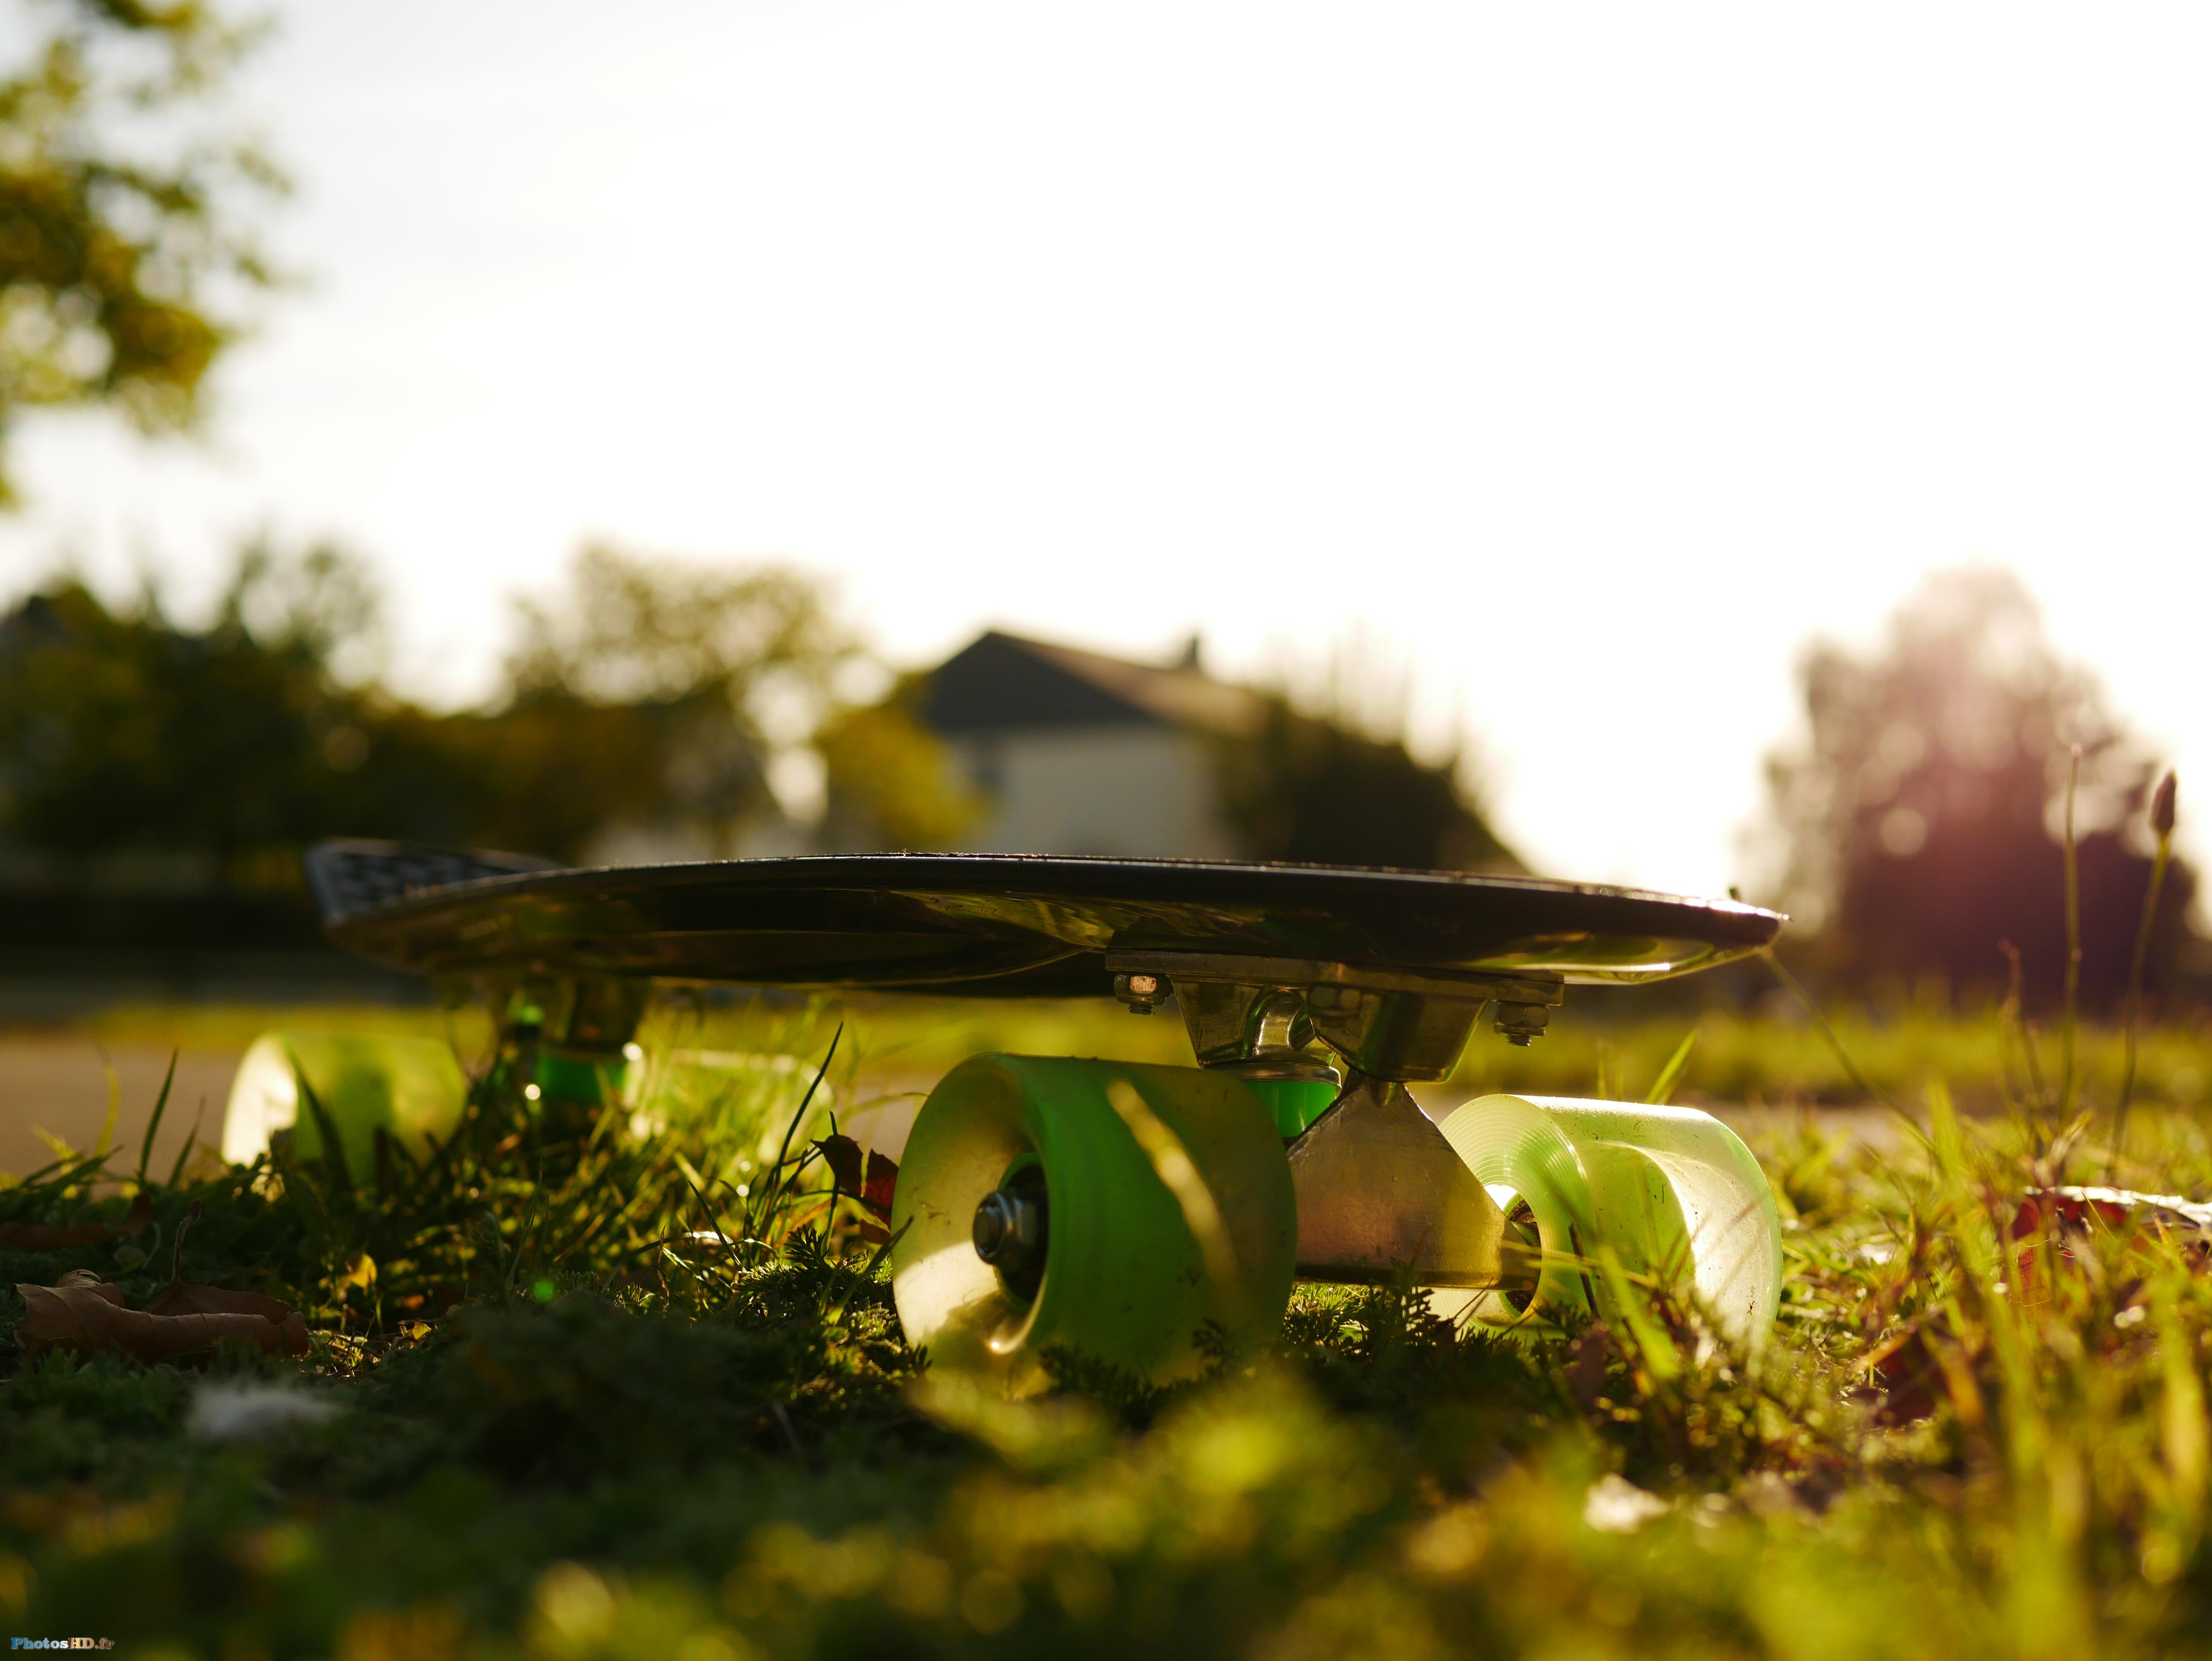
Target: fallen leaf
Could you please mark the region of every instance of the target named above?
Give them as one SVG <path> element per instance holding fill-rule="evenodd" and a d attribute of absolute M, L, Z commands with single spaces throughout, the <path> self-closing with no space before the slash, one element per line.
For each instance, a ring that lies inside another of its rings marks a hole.
<path fill-rule="evenodd" d="M 171 1282 L 148 1307 L 148 1313 L 166 1317 L 199 1315 L 252 1315 L 280 1325 L 293 1314 L 290 1305 L 266 1295 L 186 1283 Z"/>
<path fill-rule="evenodd" d="M 104 1223 L 96 1222 L 72 1225 L 44 1225 L 12 1222 L 0 1225 L 0 1245 L 30 1250 L 50 1250 L 108 1242 L 115 1237 L 112 1231 Z"/>
<path fill-rule="evenodd" d="M 151 1202 L 149 1195 L 143 1191 L 136 1198 L 129 1214 L 121 1223 L 112 1225 L 100 1221 L 65 1225 L 0 1222 L 0 1245 L 27 1250 L 52 1250 L 105 1243 L 140 1234 L 150 1222 Z"/>
<path fill-rule="evenodd" d="M 56 1348 L 80 1355 L 117 1352 L 148 1363 L 209 1359 L 216 1342 L 226 1338 L 238 1340 L 270 1354 L 304 1355 L 308 1347 L 305 1320 L 280 1300 L 251 1293 L 172 1283 L 146 1311 L 125 1307 L 120 1288 L 99 1281 L 87 1271 L 75 1271 L 53 1287 L 18 1284 L 27 1310 L 16 1336 L 28 1352 Z"/>
<path fill-rule="evenodd" d="M 1926 1418 L 1936 1411 L 1943 1383 L 1942 1372 L 1917 1321 L 1889 1334 L 1862 1361 L 1875 1397 L 1875 1421 L 1886 1425 L 1900 1425 Z"/>
<path fill-rule="evenodd" d="M 2075 1245 L 2086 1242 L 2093 1229 L 2103 1227 L 2117 1233 L 2130 1230 L 2172 1239 L 2183 1246 L 2193 1265 L 2201 1269 L 2212 1261 L 2212 1207 L 2176 1197 L 2099 1186 L 2070 1186 L 2028 1189 L 2021 1198 L 2008 1231 L 2017 1245 L 2018 1273 L 2012 1277 L 2013 1295 L 2025 1303 L 2040 1303 L 2045 1298 L 2039 1242 L 2048 1238 L 2058 1264 L 2073 1263 Z"/>
<path fill-rule="evenodd" d="M 1606 1389 L 1614 1349 L 1608 1329 L 1602 1322 L 1595 1322 L 1574 1341 L 1564 1375 L 1571 1395 L 1585 1412 L 1593 1411 Z"/>

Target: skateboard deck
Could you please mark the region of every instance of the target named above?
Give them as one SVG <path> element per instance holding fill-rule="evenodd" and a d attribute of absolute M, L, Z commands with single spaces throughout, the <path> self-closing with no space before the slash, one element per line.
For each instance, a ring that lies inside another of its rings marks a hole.
<path fill-rule="evenodd" d="M 398 968 L 438 977 L 519 969 L 552 976 L 618 977 L 995 996 L 1111 995 L 1110 955 L 1136 952 L 1203 953 L 1357 964 L 1431 975 L 1506 975 L 1573 984 L 1638 983 L 1705 969 L 1755 951 L 1774 938 L 1781 916 L 1747 904 L 1536 879 L 1411 870 L 1113 858 L 957 854 L 810 856 L 594 869 L 547 869 L 494 855 L 437 856 L 380 844 L 336 843 L 311 851 L 310 875 L 332 939 L 350 952 Z"/>

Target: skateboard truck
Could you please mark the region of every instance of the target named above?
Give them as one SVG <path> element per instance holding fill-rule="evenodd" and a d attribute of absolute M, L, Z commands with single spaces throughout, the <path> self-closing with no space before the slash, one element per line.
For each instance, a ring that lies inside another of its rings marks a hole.
<path fill-rule="evenodd" d="M 1286 1062 L 1315 1038 L 1358 1073 L 1399 1080 L 1437 1080 L 1449 1074 L 1486 1005 L 1497 1005 L 1497 1029 L 1518 1043 L 1543 1031 L 1564 995 L 1564 977 L 1532 975 L 1413 972 L 1324 960 L 1182 952 L 1109 951 L 1105 956 L 1118 999 L 1146 1013 L 1176 996 L 1200 1067 Z"/>
<path fill-rule="evenodd" d="M 1178 1000 L 1200 1068 L 1238 1075 L 1267 1098 L 1286 1136 L 1298 1215 L 1297 1275 L 1307 1281 L 1376 1283 L 1408 1269 L 1422 1284 L 1461 1287 L 1533 1287 L 1534 1275 L 1507 1258 L 1504 1215 L 1404 1087 L 1407 1081 L 1442 1080 L 1452 1070 L 1487 1004 L 1497 1004 L 1499 1029 L 1524 1044 L 1565 995 L 1562 979 L 1522 976 L 1419 973 L 1327 961 L 1215 953 L 1109 952 L 1118 996 L 1148 1013 L 1172 992 Z M 1284 1084 L 1325 1082 L 1341 1089 L 1291 1093 Z"/>

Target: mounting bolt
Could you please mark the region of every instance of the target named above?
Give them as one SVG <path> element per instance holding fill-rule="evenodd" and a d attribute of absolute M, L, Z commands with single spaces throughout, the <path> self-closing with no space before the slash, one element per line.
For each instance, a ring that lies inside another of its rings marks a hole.
<path fill-rule="evenodd" d="M 1550 1011 L 1547 1005 L 1501 1001 L 1496 1004 L 1495 1029 L 1514 1044 L 1526 1047 L 1534 1037 L 1542 1034 L 1547 1028 Z"/>
<path fill-rule="evenodd" d="M 1133 972 L 1115 976 L 1115 996 L 1133 1013 L 1148 1015 L 1166 1001 L 1171 990 L 1164 977 L 1154 974 Z"/>

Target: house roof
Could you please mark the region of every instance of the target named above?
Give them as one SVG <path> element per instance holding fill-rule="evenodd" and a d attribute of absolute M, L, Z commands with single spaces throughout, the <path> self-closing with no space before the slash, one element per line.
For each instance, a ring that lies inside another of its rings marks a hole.
<path fill-rule="evenodd" d="M 1265 709 L 1257 694 L 1213 680 L 1194 666 L 1163 666 L 1136 662 L 995 631 L 988 632 L 934 671 L 923 710 L 924 720 L 945 735 L 1023 727 L 1163 724 L 1239 737 L 1256 730 Z"/>

